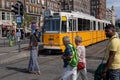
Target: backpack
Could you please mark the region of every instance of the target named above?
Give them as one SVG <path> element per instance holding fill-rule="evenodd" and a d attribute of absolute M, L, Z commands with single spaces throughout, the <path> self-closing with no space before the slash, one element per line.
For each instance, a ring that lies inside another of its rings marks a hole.
<path fill-rule="evenodd" d="M 77 50 L 73 45 L 69 44 L 69 45 L 72 49 L 72 54 L 73 58 L 69 61 L 69 65 L 73 67 L 77 67 L 78 63 L 78 59 L 79 59 Z"/>

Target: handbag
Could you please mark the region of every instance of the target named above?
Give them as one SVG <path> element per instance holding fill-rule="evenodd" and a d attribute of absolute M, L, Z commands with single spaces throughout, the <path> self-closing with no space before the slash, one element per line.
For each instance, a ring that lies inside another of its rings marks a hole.
<path fill-rule="evenodd" d="M 95 71 L 94 76 L 94 80 L 105 80 L 107 79 L 100 76 L 100 75 L 103 71 L 105 67 L 106 63 L 104 63 L 105 55 L 104 53 L 104 56 L 101 63 L 100 63 Z"/>
<path fill-rule="evenodd" d="M 96 70 L 94 76 L 94 80 L 107 80 L 99 75 L 102 73 L 102 72 L 106 64 L 105 63 L 101 63 L 101 65 L 100 63 Z"/>
<path fill-rule="evenodd" d="M 78 62 L 77 68 L 78 70 L 83 69 L 85 68 L 85 64 L 82 62 Z"/>

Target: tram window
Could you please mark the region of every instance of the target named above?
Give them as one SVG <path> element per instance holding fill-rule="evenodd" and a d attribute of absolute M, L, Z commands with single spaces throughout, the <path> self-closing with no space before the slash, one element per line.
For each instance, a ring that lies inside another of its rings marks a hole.
<path fill-rule="evenodd" d="M 96 30 L 96 23 L 97 22 L 93 21 L 93 30 Z"/>
<path fill-rule="evenodd" d="M 100 30 L 100 22 L 98 22 L 98 30 Z"/>
<path fill-rule="evenodd" d="M 59 27 L 60 21 L 58 20 L 53 20 L 52 23 L 53 27 L 52 28 L 53 31 L 59 31 Z"/>
<path fill-rule="evenodd" d="M 60 29 L 60 19 L 52 18 L 45 18 L 45 20 L 44 31 L 59 31 Z"/>
<path fill-rule="evenodd" d="M 104 29 L 105 25 L 103 22 L 103 26 L 102 31 Z"/>
<path fill-rule="evenodd" d="M 90 20 L 83 19 L 83 30 L 90 30 Z"/>
<path fill-rule="evenodd" d="M 73 20 L 73 31 L 76 31 L 76 20 Z"/>
<path fill-rule="evenodd" d="M 90 30 L 90 20 L 87 20 L 86 23 L 86 30 Z"/>
<path fill-rule="evenodd" d="M 101 23 L 100 31 L 101 30 L 103 29 L 103 23 Z"/>
<path fill-rule="evenodd" d="M 86 21 L 87 23 L 86 19 L 83 19 L 83 30 L 86 30 Z"/>
<path fill-rule="evenodd" d="M 90 25 L 90 30 L 93 30 L 92 25 L 93 25 L 91 20 Z"/>
<path fill-rule="evenodd" d="M 82 19 L 79 18 L 78 21 L 78 31 L 82 31 Z"/>
<path fill-rule="evenodd" d="M 61 33 L 62 32 L 66 32 L 67 30 L 66 31 L 67 22 L 66 21 L 62 21 Z"/>
<path fill-rule="evenodd" d="M 69 19 L 69 31 L 72 31 L 72 19 Z"/>

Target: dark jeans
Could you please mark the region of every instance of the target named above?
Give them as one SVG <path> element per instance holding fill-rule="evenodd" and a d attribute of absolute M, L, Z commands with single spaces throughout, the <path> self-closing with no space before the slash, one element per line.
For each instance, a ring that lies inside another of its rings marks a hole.
<path fill-rule="evenodd" d="M 105 80 L 120 80 L 120 69 L 111 69 L 107 71 L 107 76 L 106 77 L 107 79 Z"/>

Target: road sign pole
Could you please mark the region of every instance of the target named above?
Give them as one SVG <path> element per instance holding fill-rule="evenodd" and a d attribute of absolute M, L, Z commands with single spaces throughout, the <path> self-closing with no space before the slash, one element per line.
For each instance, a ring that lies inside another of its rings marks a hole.
<path fill-rule="evenodd" d="M 20 44 L 21 46 L 20 41 L 21 33 L 20 29 L 22 22 L 22 16 L 20 15 L 18 16 L 16 16 L 16 21 L 18 25 L 18 29 L 19 29 L 17 34 L 18 40 L 18 49 L 20 53 Z"/>
<path fill-rule="evenodd" d="M 21 33 L 20 29 L 21 25 L 19 23 L 19 27 L 18 36 L 18 49 L 19 53 L 21 50 L 21 46 L 20 41 Z"/>
<path fill-rule="evenodd" d="M 18 37 L 19 39 L 18 44 L 19 42 L 18 48 L 20 53 L 21 50 L 20 43 L 20 37 Z M 19 27 L 19 31 L 20 33 L 20 29 Z"/>

